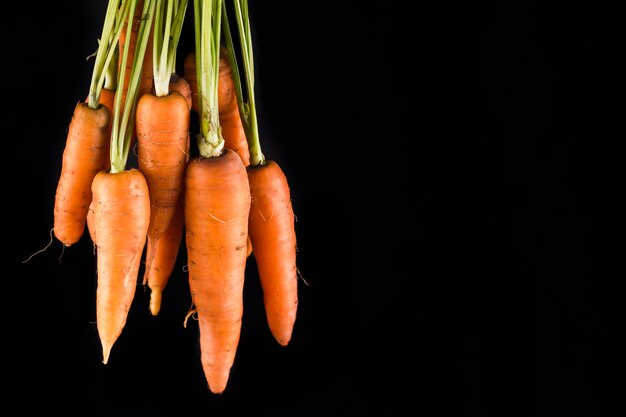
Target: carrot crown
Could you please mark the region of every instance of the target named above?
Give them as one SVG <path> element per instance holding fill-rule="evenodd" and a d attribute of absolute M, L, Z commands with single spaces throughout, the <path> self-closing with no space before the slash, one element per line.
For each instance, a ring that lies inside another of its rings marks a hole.
<path fill-rule="evenodd" d="M 250 23 L 247 0 L 233 0 L 235 14 L 240 43 L 240 48 L 241 56 L 244 68 L 244 73 L 246 84 L 246 99 L 244 97 L 241 80 L 241 76 L 238 68 L 235 49 L 230 28 L 227 17 L 224 18 L 224 32 L 229 62 L 232 69 L 238 105 L 242 122 L 248 143 L 250 154 L 250 162 L 252 166 L 264 164 L 265 158 L 261 150 L 257 118 L 254 88 L 254 71 L 253 48 Z M 227 14 L 226 8 L 224 5 L 224 14 Z"/>
<path fill-rule="evenodd" d="M 218 156 L 222 153 L 224 145 L 219 118 L 218 99 L 219 64 L 221 25 L 223 0 L 194 0 L 194 13 L 195 39 L 198 91 L 199 119 L 200 127 L 197 139 L 199 154 L 205 158 Z"/>

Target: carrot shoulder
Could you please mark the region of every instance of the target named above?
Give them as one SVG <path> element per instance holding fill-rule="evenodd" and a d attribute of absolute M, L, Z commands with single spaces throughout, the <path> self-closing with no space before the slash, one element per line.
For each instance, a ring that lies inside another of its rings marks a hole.
<path fill-rule="evenodd" d="M 271 332 L 280 345 L 284 346 L 289 343 L 297 314 L 298 298 L 297 280 L 295 220 L 288 183 L 284 173 L 276 162 L 267 159 L 264 164 L 247 168 L 252 198 L 249 220 L 249 232 L 262 288 L 267 320 Z"/>
<path fill-rule="evenodd" d="M 111 349 L 123 330 L 135 293 L 139 268 L 150 218 L 150 204 L 146 180 L 136 168 L 113 174 L 102 171 L 95 176 L 92 187 L 93 191 L 95 229 L 97 238 L 97 268 L 98 280 L 96 294 L 96 315 L 97 327 L 103 350 L 103 363 L 107 363 Z"/>
<path fill-rule="evenodd" d="M 233 150 L 227 150 L 219 157 L 193 159 L 188 166 L 186 176 L 185 211 L 186 242 L 188 257 L 189 283 L 192 299 L 197 311 L 200 335 L 201 361 L 210 390 L 215 393 L 223 392 L 227 383 L 239 341 L 243 310 L 243 290 L 246 259 L 248 220 L 250 208 L 250 191 L 246 171 L 239 156 Z"/>
<path fill-rule="evenodd" d="M 106 106 L 100 106 L 96 109 L 92 109 L 85 102 L 80 102 L 75 107 L 69 127 L 63 154 L 61 172 L 55 195 L 54 214 L 54 234 L 64 245 L 69 246 L 77 242 L 84 233 L 87 216 L 92 197 L 91 190 L 91 183 L 97 173 L 106 167 L 109 159 L 109 134 L 110 112 Z"/>

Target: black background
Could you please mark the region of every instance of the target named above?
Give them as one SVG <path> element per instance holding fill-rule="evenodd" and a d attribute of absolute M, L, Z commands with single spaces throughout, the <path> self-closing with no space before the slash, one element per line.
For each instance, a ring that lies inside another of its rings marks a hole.
<path fill-rule="evenodd" d="M 250 1 L 254 42 L 259 122 L 264 154 L 281 165 L 290 182 L 297 223 L 298 265 L 306 284 L 301 281 L 299 313 L 292 341 L 286 349 L 275 344 L 267 328 L 253 259 L 247 268 L 242 336 L 226 392 L 218 396 L 209 393 L 200 366 L 196 324 L 182 325 L 191 303 L 184 268 L 184 252 L 166 290 L 160 315 L 152 318 L 148 310 L 149 294 L 139 287 L 124 332 L 114 347 L 108 365 L 103 365 L 95 323 L 95 257 L 88 236 L 65 251 L 57 240 L 27 262 L 22 262 L 49 243 L 54 199 L 67 126 L 75 104 L 87 94 L 92 65 L 85 58 L 96 50 L 106 1 L 19 3 L 15 20 L 2 26 L 6 49 L 3 67 L 4 93 L 14 102 L 4 113 L 6 155 L 18 169 L 8 176 L 16 204 L 8 227 L 14 231 L 9 253 L 13 269 L 5 279 L 19 287 L 4 297 L 18 304 L 9 319 L 18 356 L 4 358 L 17 373 L 12 386 L 27 399 L 18 403 L 24 412 L 43 405 L 47 411 L 97 416 L 380 416 L 411 415 L 594 416 L 600 405 L 592 400 L 591 242 L 589 154 L 584 143 L 592 131 L 593 84 L 589 81 L 596 53 L 592 35 L 593 16 L 583 2 L 571 2 L 564 8 L 548 2 L 489 2 L 407 6 L 396 3 Z M 190 21 L 178 55 L 191 48 Z"/>

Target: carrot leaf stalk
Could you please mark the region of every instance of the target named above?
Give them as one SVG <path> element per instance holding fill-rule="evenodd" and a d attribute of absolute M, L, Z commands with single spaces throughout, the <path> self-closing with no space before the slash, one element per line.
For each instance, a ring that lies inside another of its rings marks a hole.
<path fill-rule="evenodd" d="M 223 0 L 194 0 L 194 15 L 196 56 L 200 131 L 197 136 L 198 150 L 200 155 L 207 158 L 219 156 L 224 151 L 224 139 L 221 132 L 219 117 L 218 100 L 219 60 L 220 55 L 221 17 Z"/>
<path fill-rule="evenodd" d="M 262 152 L 259 137 L 254 88 L 254 71 L 253 48 L 247 0 L 233 0 L 237 27 L 239 35 L 241 56 L 244 67 L 244 76 L 246 84 L 246 97 L 244 97 L 242 86 L 241 77 L 235 56 L 235 48 L 227 16 L 223 19 L 224 25 L 224 32 L 229 62 L 232 69 L 237 99 L 242 121 L 248 142 L 250 155 L 250 163 L 252 166 L 261 165 L 265 163 L 265 157 Z M 224 4 L 224 14 L 226 14 L 226 8 Z"/>
<path fill-rule="evenodd" d="M 169 94 L 169 87 L 171 75 L 175 72 L 176 56 L 176 52 L 182 29 L 188 0 L 156 0 L 156 6 L 154 26 L 154 52 L 153 59 L 154 81 L 155 91 L 157 96 L 164 96 Z"/>
<path fill-rule="evenodd" d="M 111 139 L 111 173 L 117 173 L 125 170 L 132 137 L 134 129 L 136 105 L 143 60 L 145 55 L 156 4 L 156 0 L 145 0 L 142 15 L 146 17 L 141 20 L 138 35 L 139 42 L 133 57 L 129 57 L 128 52 L 130 48 L 131 37 L 126 37 L 126 46 L 123 53 L 120 68 L 126 68 L 128 59 L 133 60 L 133 68 L 130 74 L 130 81 L 127 95 L 125 97 L 125 103 L 122 103 L 122 95 L 116 95 L 112 120 Z M 125 0 L 125 3 L 129 3 L 125 16 L 129 19 L 133 16 L 137 5 L 137 0 Z M 120 71 L 117 85 L 124 85 L 125 71 Z M 123 107 L 123 114 L 120 112 Z"/>

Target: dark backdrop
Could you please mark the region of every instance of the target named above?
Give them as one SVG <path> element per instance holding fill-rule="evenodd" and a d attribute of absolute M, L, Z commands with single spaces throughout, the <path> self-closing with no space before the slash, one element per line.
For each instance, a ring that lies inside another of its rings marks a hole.
<path fill-rule="evenodd" d="M 247 268 L 242 336 L 227 390 L 221 397 L 209 393 L 200 367 L 197 326 L 182 327 L 190 303 L 183 251 L 166 291 L 160 316 L 150 317 L 147 293 L 139 286 L 124 332 L 114 347 L 108 366 L 103 366 L 95 322 L 95 257 L 87 233 L 79 243 L 64 250 L 58 241 L 49 243 L 54 197 L 66 132 L 74 105 L 87 94 L 92 65 L 86 58 L 96 49 L 106 2 L 100 1 L 22 2 L 2 27 L 4 41 L 3 90 L 11 102 L 3 113 L 5 155 L 17 168 L 7 172 L 15 210 L 8 222 L 18 239 L 9 241 L 10 268 L 5 280 L 17 286 L 3 297 L 17 304 L 8 318 L 17 355 L 4 359 L 18 373 L 10 386 L 27 399 L 18 403 L 24 411 L 41 406 L 51 412 L 99 416 L 381 416 L 410 415 L 594 416 L 590 375 L 592 359 L 591 280 L 589 197 L 591 189 L 583 143 L 593 128 L 588 115 L 593 91 L 588 79 L 594 55 L 589 11 L 576 1 L 561 9 L 547 2 L 484 2 L 468 4 L 414 5 L 411 11 L 398 3 L 250 1 L 254 39 L 259 123 L 264 153 L 281 164 L 289 180 L 297 220 L 298 266 L 302 274 L 299 311 L 292 342 L 284 349 L 275 344 L 267 328 L 253 259 Z M 191 49 L 189 21 L 180 51 Z"/>

